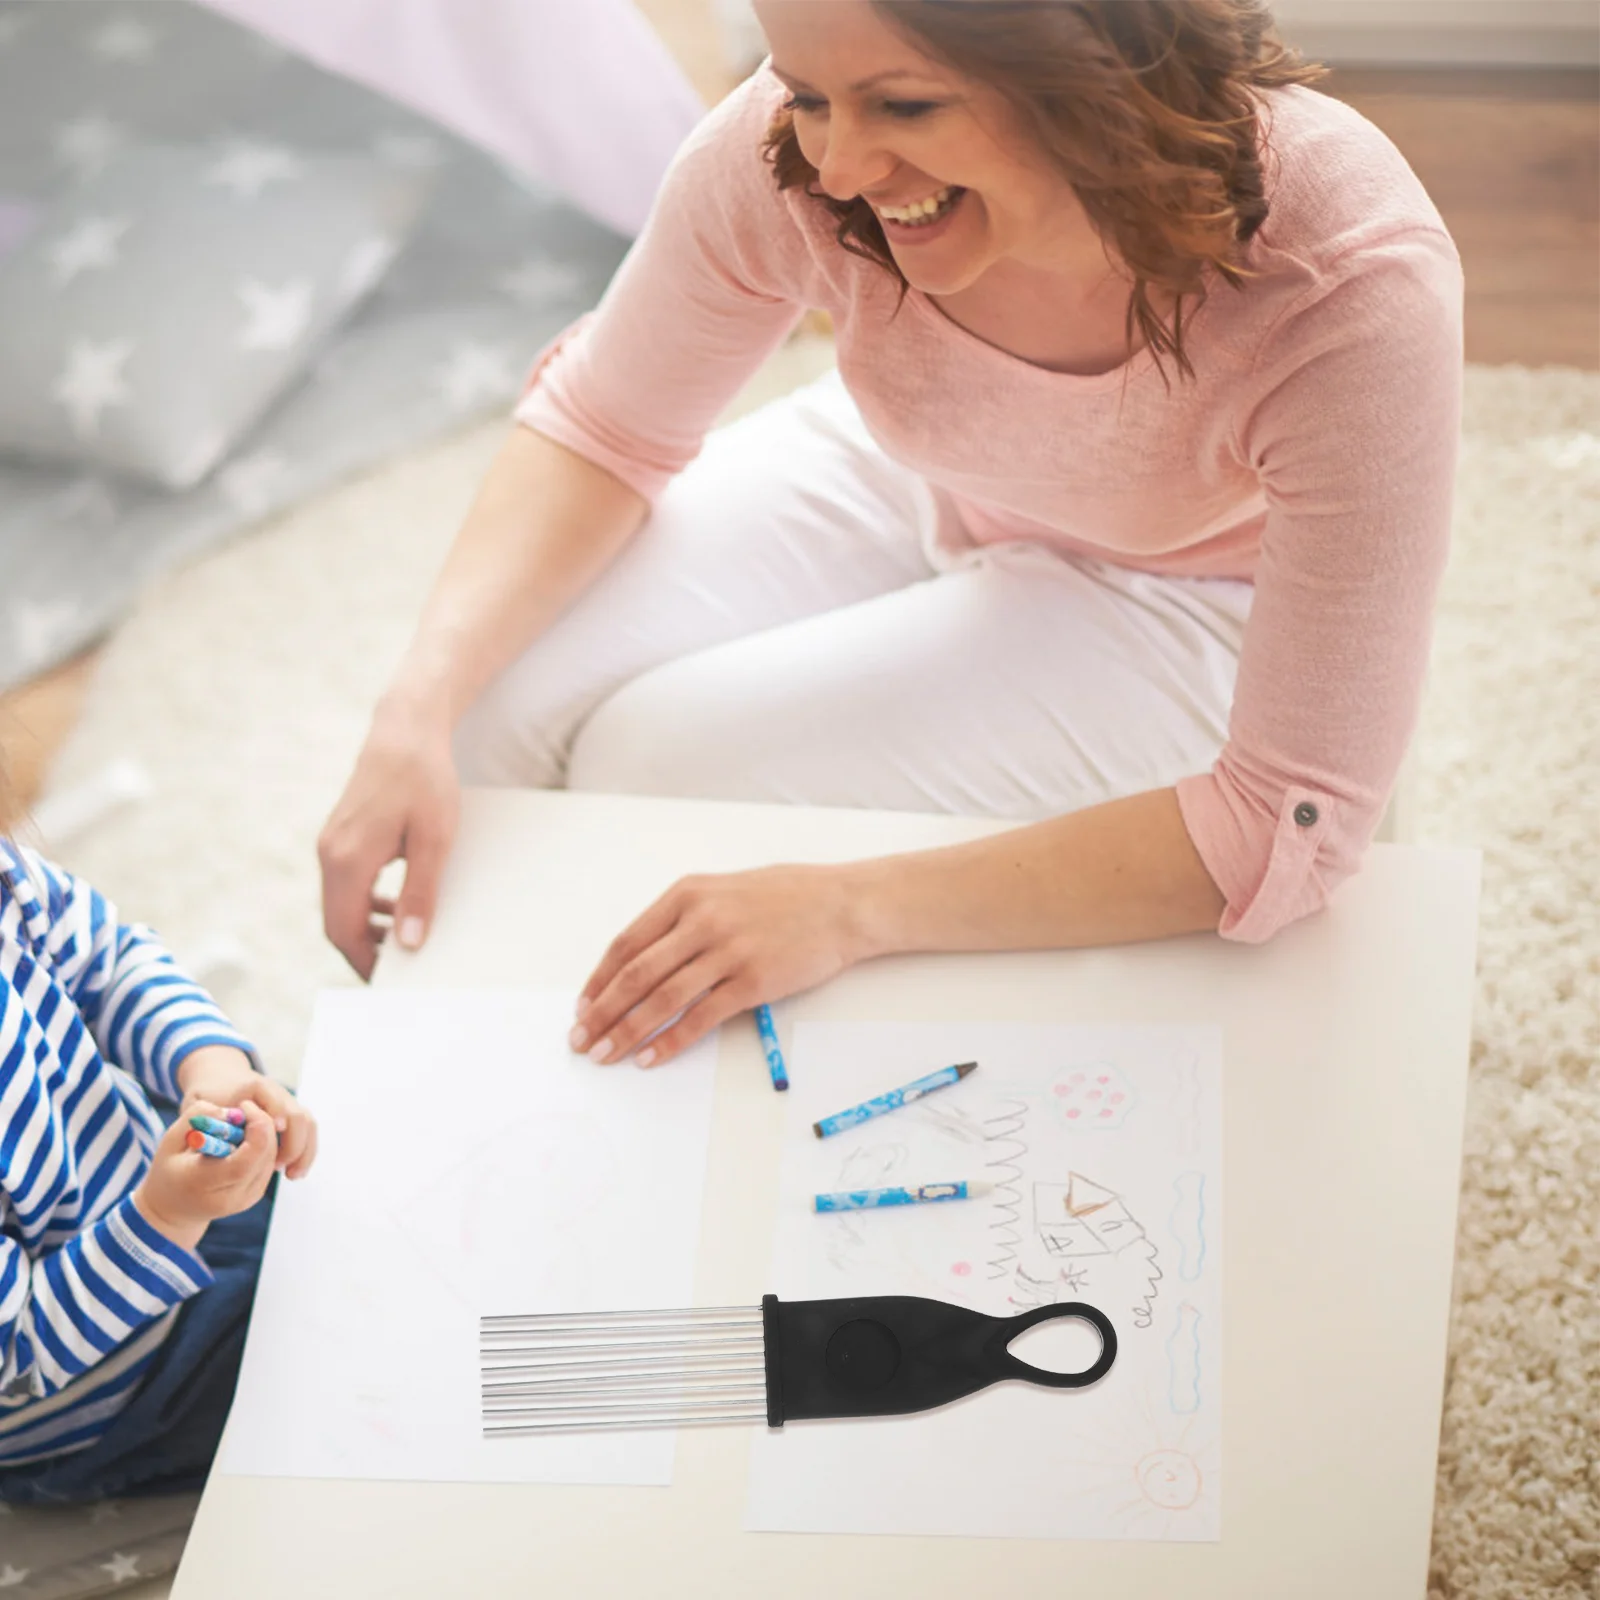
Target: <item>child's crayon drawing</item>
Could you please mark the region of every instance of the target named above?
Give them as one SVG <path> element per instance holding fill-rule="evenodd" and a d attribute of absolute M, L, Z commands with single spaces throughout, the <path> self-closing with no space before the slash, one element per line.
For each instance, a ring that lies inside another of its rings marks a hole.
<path fill-rule="evenodd" d="M 1220 1537 L 1220 1041 L 1208 1028 L 801 1023 L 797 1024 L 772 1289 L 781 1295 L 923 1294 L 1001 1316 L 1077 1299 L 1103 1310 L 1119 1332 L 1119 1361 L 1096 1388 L 1066 1395 L 1007 1389 L 904 1424 L 900 1431 L 856 1424 L 753 1451 L 749 1527 L 776 1530 L 1207 1540 Z M 820 1143 L 810 1132 L 811 1109 L 849 1103 L 865 1085 L 915 1076 L 930 1061 L 966 1059 L 980 1066 L 959 1084 Z M 957 1207 L 905 1207 L 902 1214 L 808 1215 L 804 1197 L 823 1190 L 966 1180 L 990 1182 L 992 1193 Z M 958 1490 L 938 1481 L 934 1463 L 955 1458 L 972 1463 Z M 1061 1363 L 1087 1365 L 1092 1349 Z"/>

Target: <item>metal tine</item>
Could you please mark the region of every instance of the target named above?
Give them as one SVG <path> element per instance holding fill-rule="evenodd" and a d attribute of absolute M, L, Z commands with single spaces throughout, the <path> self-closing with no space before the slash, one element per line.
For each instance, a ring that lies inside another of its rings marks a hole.
<path fill-rule="evenodd" d="M 543 1346 L 583 1346 L 595 1343 L 615 1343 L 633 1346 L 654 1342 L 669 1341 L 703 1343 L 737 1341 L 757 1342 L 764 1338 L 763 1328 L 759 1324 L 750 1326 L 702 1327 L 636 1326 L 581 1329 L 499 1331 L 480 1335 L 480 1349 L 488 1350 L 508 1345 L 535 1344 Z"/>
<path fill-rule="evenodd" d="M 525 1436 L 573 1432 L 632 1431 L 670 1427 L 709 1426 L 766 1421 L 766 1411 L 760 1410 L 730 1412 L 722 1415 L 706 1415 L 687 1417 L 653 1417 L 607 1420 L 585 1423 L 563 1421 L 486 1424 L 481 1431 L 485 1437 Z"/>
<path fill-rule="evenodd" d="M 479 1392 L 484 1396 L 516 1390 L 537 1390 L 544 1392 L 568 1388 L 593 1393 L 607 1392 L 631 1383 L 656 1381 L 692 1387 L 703 1387 L 703 1383 L 686 1383 L 682 1373 L 669 1369 L 606 1374 L 595 1376 L 586 1374 L 528 1375 L 509 1374 L 485 1375 Z M 745 1381 L 765 1383 L 765 1372 L 761 1369 L 731 1367 L 718 1369 L 707 1369 L 694 1375 L 698 1379 L 714 1382 Z"/>
<path fill-rule="evenodd" d="M 592 1349 L 601 1350 L 641 1350 L 664 1349 L 687 1350 L 733 1346 L 764 1345 L 763 1335 L 751 1333 L 708 1334 L 705 1338 L 657 1337 L 649 1336 L 630 1339 L 607 1339 L 585 1338 L 554 1340 L 529 1340 L 525 1337 L 486 1348 L 483 1353 L 495 1353 L 507 1349 L 525 1349 L 547 1351 Z"/>
<path fill-rule="evenodd" d="M 713 1363 L 701 1362 L 689 1364 L 674 1360 L 616 1361 L 603 1364 L 515 1364 L 481 1368 L 480 1377 L 485 1388 L 503 1383 L 594 1384 L 654 1381 L 703 1381 L 748 1374 L 765 1375 L 765 1365 L 759 1358 L 739 1357 Z"/>
<path fill-rule="evenodd" d="M 699 1352 L 648 1352 L 632 1353 L 604 1352 L 591 1357 L 570 1351 L 548 1356 L 544 1351 L 495 1352 L 479 1361 L 482 1374 L 527 1370 L 557 1373 L 589 1368 L 599 1370 L 658 1369 L 699 1370 L 711 1366 L 762 1366 L 764 1352 L 747 1349 L 724 1349 Z"/>
<path fill-rule="evenodd" d="M 500 1372 L 577 1371 L 583 1369 L 609 1370 L 633 1368 L 642 1369 L 659 1368 L 682 1369 L 719 1363 L 741 1363 L 753 1360 L 753 1351 L 729 1350 L 687 1354 L 662 1352 L 650 1354 L 622 1355 L 613 1354 L 595 1357 L 567 1356 L 543 1360 L 483 1362 L 480 1369 L 485 1373 Z M 543 1352 L 532 1351 L 528 1355 L 539 1355 Z"/>
<path fill-rule="evenodd" d="M 673 1352 L 655 1351 L 634 1353 L 604 1352 L 591 1356 L 568 1351 L 549 1354 L 541 1350 L 529 1350 L 486 1353 L 478 1365 L 484 1374 L 520 1370 L 558 1372 L 589 1368 L 604 1370 L 625 1370 L 629 1368 L 679 1368 L 684 1371 L 697 1370 L 711 1365 L 738 1366 L 763 1364 L 763 1351 L 740 1348 L 728 1348 L 701 1352 Z"/>
<path fill-rule="evenodd" d="M 620 1412 L 647 1415 L 669 1412 L 674 1414 L 695 1415 L 707 1410 L 724 1410 L 740 1404 L 765 1404 L 765 1392 L 753 1389 L 738 1398 L 708 1400 L 702 1404 L 682 1401 L 650 1401 L 626 1399 L 615 1402 L 604 1401 L 583 1403 L 484 1403 L 483 1415 L 564 1416 L 606 1416 Z"/>
<path fill-rule="evenodd" d="M 601 1322 L 669 1320 L 723 1319 L 761 1321 L 762 1313 L 759 1307 L 706 1307 L 671 1309 L 636 1309 L 558 1313 L 522 1313 L 481 1315 L 479 1324 L 487 1331 L 507 1324 L 533 1322 L 548 1325 Z"/>
<path fill-rule="evenodd" d="M 570 1336 L 591 1332 L 614 1334 L 647 1333 L 663 1329 L 686 1332 L 762 1329 L 762 1319 L 724 1318 L 702 1319 L 653 1319 L 599 1320 L 582 1322 L 547 1323 L 530 1319 L 522 1322 L 510 1321 L 492 1327 L 480 1326 L 480 1338 L 534 1335 L 542 1337 Z"/>
<path fill-rule="evenodd" d="M 607 1396 L 632 1393 L 645 1394 L 678 1394 L 692 1396 L 758 1386 L 764 1383 L 764 1375 L 759 1369 L 743 1373 L 720 1373 L 712 1375 L 712 1382 L 690 1381 L 664 1375 L 658 1378 L 632 1379 L 596 1384 L 581 1380 L 543 1381 L 484 1384 L 482 1390 L 483 1399 L 516 1395 L 535 1397 L 568 1394 Z"/>
<path fill-rule="evenodd" d="M 603 1316 L 619 1317 L 681 1316 L 747 1314 L 759 1317 L 763 1313 L 760 1305 L 729 1305 L 725 1306 L 592 1308 L 580 1311 L 556 1312 L 482 1313 L 479 1320 L 487 1323 L 531 1317 L 537 1317 L 548 1320 L 579 1319 Z"/>
<path fill-rule="evenodd" d="M 587 1421 L 598 1423 L 623 1417 L 691 1418 L 708 1415 L 719 1415 L 731 1410 L 761 1409 L 765 1415 L 765 1398 L 754 1394 L 729 1397 L 714 1404 L 694 1407 L 668 1405 L 621 1405 L 599 1408 L 579 1406 L 536 1408 L 500 1407 L 484 1411 L 483 1418 L 485 1426 L 515 1421 L 572 1423 Z"/>
<path fill-rule="evenodd" d="M 760 1325 L 763 1319 L 760 1312 L 708 1310 L 688 1312 L 649 1312 L 566 1314 L 531 1313 L 480 1318 L 480 1328 L 485 1334 L 530 1324 L 557 1329 L 579 1326 L 616 1326 L 663 1323 L 678 1325 L 696 1325 L 734 1323 Z"/>
<path fill-rule="evenodd" d="M 480 1379 L 486 1388 L 498 1383 L 565 1383 L 598 1384 L 630 1381 L 710 1379 L 748 1373 L 764 1374 L 765 1368 L 760 1357 L 740 1352 L 711 1359 L 686 1360 L 682 1357 L 612 1358 L 596 1361 L 577 1360 L 487 1363 L 480 1367 Z"/>
<path fill-rule="evenodd" d="M 525 1357 L 549 1364 L 609 1364 L 622 1361 L 759 1359 L 763 1353 L 762 1341 L 707 1342 L 703 1343 L 670 1341 L 661 1343 L 634 1345 L 603 1342 L 586 1345 L 562 1346 L 519 1345 L 479 1353 L 484 1365 Z"/>

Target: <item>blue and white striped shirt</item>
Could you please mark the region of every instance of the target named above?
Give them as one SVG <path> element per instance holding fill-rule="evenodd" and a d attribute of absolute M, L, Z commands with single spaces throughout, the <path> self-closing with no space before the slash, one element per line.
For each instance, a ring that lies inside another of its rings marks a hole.
<path fill-rule="evenodd" d="M 131 1397 L 184 1300 L 205 1288 L 212 1276 L 200 1256 L 167 1240 L 144 1220 L 131 1200 L 163 1129 L 146 1091 L 177 1101 L 176 1068 L 189 1053 L 207 1043 L 249 1049 L 206 994 L 185 976 L 146 928 L 118 924 L 114 910 L 94 889 L 21 847 L 0 838 L 0 1466 L 71 1454 L 92 1444 Z"/>

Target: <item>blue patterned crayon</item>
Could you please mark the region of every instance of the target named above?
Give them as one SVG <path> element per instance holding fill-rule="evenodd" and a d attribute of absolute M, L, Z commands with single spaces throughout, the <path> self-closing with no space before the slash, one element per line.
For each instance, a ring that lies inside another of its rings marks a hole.
<path fill-rule="evenodd" d="M 828 1137 L 895 1110 L 943 1087 L 956 1083 L 976 1069 L 976 1061 L 943 1068 L 903 1087 L 892 1090 L 847 1110 L 825 1118 L 813 1124 L 814 1134 L 820 1139 Z"/>
<path fill-rule="evenodd" d="M 979 1198 L 992 1192 L 993 1185 L 987 1182 L 963 1181 L 907 1187 L 898 1187 L 819 1194 L 814 1197 L 814 1210 L 819 1213 L 846 1211 Z"/>
<path fill-rule="evenodd" d="M 236 1147 L 224 1140 L 201 1132 L 197 1129 L 191 1129 L 186 1138 L 187 1147 L 198 1152 L 203 1156 L 220 1158 L 230 1156 Z"/>
<path fill-rule="evenodd" d="M 765 1052 L 773 1087 L 777 1091 L 786 1091 L 790 1086 L 770 1007 L 764 1003 L 754 1008 L 755 1019 Z"/>
<path fill-rule="evenodd" d="M 242 1127 L 230 1121 L 225 1121 L 205 1115 L 195 1115 L 188 1119 L 191 1127 L 206 1135 L 223 1140 L 232 1145 L 237 1145 L 243 1142 L 245 1135 Z"/>

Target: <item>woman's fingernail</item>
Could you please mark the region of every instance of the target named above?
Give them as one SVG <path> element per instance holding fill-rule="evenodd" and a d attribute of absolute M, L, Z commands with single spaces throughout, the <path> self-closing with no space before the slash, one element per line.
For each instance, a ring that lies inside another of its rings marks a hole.
<path fill-rule="evenodd" d="M 603 1062 L 607 1060 L 612 1052 L 612 1041 L 608 1038 L 600 1040 L 588 1053 L 589 1058 L 597 1062 Z"/>
<path fill-rule="evenodd" d="M 575 1007 L 575 1015 L 580 1018 L 584 1016 L 591 1008 L 592 1002 L 588 997 L 580 996 Z"/>
<path fill-rule="evenodd" d="M 420 948 L 423 939 L 424 927 L 421 917 L 412 916 L 405 919 L 400 926 L 398 936 L 402 947 L 413 950 Z"/>
<path fill-rule="evenodd" d="M 635 1060 L 640 1067 L 649 1067 L 656 1060 L 656 1050 L 652 1047 L 647 1047 L 636 1054 Z"/>
<path fill-rule="evenodd" d="M 589 1036 L 586 1030 L 580 1026 L 575 1026 L 569 1035 L 569 1045 L 573 1051 L 582 1051 L 588 1043 Z"/>

